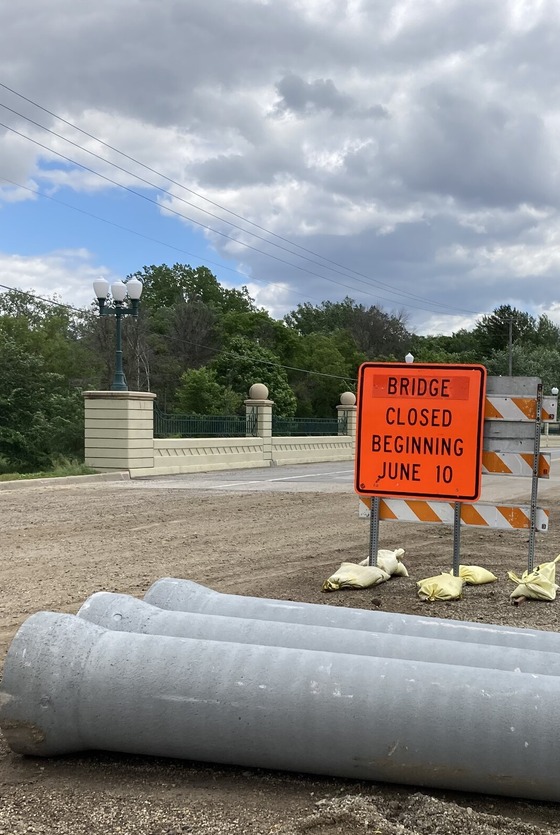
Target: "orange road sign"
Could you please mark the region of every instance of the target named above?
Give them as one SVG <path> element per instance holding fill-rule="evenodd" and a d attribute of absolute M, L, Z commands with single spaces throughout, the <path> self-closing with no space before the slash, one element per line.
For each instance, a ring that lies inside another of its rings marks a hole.
<path fill-rule="evenodd" d="M 359 495 L 453 500 L 474 503 L 480 496 L 482 480 L 482 456 L 486 377 L 486 369 L 480 365 L 369 363 L 360 366 L 358 379 L 355 490 Z"/>

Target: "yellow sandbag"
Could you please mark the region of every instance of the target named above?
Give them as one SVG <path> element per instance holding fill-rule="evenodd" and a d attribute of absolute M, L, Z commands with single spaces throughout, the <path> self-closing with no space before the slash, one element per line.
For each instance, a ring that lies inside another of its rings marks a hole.
<path fill-rule="evenodd" d="M 464 582 L 462 577 L 444 573 L 417 582 L 418 590 L 418 595 L 421 599 L 430 601 L 459 599 L 462 595 L 462 590 Z"/>
<path fill-rule="evenodd" d="M 497 577 L 491 572 L 483 567 L 471 565 L 459 565 L 459 576 L 464 580 L 466 584 L 483 584 L 497 581 Z"/>
<path fill-rule="evenodd" d="M 377 565 L 387 573 L 392 576 L 409 576 L 406 566 L 400 561 L 405 552 L 401 547 L 393 551 L 384 549 L 379 549 L 377 553 Z M 368 566 L 368 558 L 360 562 L 361 566 Z"/>
<path fill-rule="evenodd" d="M 322 584 L 322 592 L 334 591 L 345 588 L 352 588 L 356 589 L 372 587 L 390 579 L 390 575 L 378 566 L 363 566 L 356 564 L 346 562 L 341 564 L 340 568 Z"/>
<path fill-rule="evenodd" d="M 555 583 L 556 563 L 560 558 L 560 554 L 554 561 L 540 564 L 531 572 L 525 571 L 520 578 L 513 572 L 508 572 L 509 579 L 518 584 L 509 598 L 528 597 L 526 598 L 545 600 L 551 601 L 555 599 L 557 590 L 560 587 Z"/>

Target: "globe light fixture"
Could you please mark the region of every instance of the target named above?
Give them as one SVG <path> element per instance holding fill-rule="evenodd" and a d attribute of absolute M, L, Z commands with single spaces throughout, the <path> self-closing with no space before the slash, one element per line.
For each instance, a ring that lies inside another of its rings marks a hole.
<path fill-rule="evenodd" d="M 99 307 L 100 316 L 114 316 L 116 320 L 116 344 L 115 367 L 113 382 L 111 386 L 111 391 L 127 391 L 128 387 L 123 368 L 122 339 L 122 317 L 126 315 L 138 316 L 139 302 L 143 287 L 142 282 L 135 278 L 131 279 L 127 282 L 117 281 L 110 286 L 110 294 L 112 298 L 112 306 L 110 305 L 109 290 L 109 282 L 101 277 L 93 282 L 93 287 Z"/>
<path fill-rule="evenodd" d="M 414 362 L 414 357 L 409 351 L 405 357 L 405 362 L 409 364 Z"/>

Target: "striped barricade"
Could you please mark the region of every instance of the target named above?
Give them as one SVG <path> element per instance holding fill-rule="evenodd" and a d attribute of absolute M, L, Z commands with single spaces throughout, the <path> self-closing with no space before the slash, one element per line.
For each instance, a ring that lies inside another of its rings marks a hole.
<path fill-rule="evenodd" d="M 454 502 L 395 499 L 381 499 L 379 509 L 379 520 L 454 525 Z M 474 504 L 461 503 L 461 525 L 468 527 L 482 527 L 505 530 L 518 529 L 529 529 L 531 525 L 531 515 L 530 506 L 522 506 L 496 505 L 478 502 Z M 536 529 L 542 532 L 548 531 L 549 509 L 537 508 L 536 515 Z M 360 496 L 359 516 L 366 519 L 370 516 L 371 499 Z"/>
<path fill-rule="evenodd" d="M 486 396 L 484 416 L 485 420 L 526 421 L 535 421 L 537 417 L 537 401 L 535 397 L 523 397 L 496 395 L 491 394 Z M 541 417 L 541 422 L 556 422 L 557 397 L 544 397 L 542 402 Z"/>
<path fill-rule="evenodd" d="M 511 475 L 520 477 L 532 477 L 533 473 L 534 457 L 534 453 L 520 453 L 484 450 L 482 454 L 482 474 L 490 474 Z M 539 453 L 538 460 L 538 477 L 547 479 L 550 477 L 551 457 L 551 453 Z"/>
<path fill-rule="evenodd" d="M 536 532 L 547 532 L 549 525 L 549 510 L 536 506 L 539 478 L 550 478 L 552 455 L 540 451 L 541 424 L 557 421 L 557 397 L 543 397 L 541 380 L 535 377 L 515 377 L 489 376 L 487 380 L 485 400 L 482 446 L 482 475 L 500 475 L 531 478 L 531 495 L 530 504 L 514 506 L 481 502 L 449 501 L 448 495 L 438 500 L 420 497 L 414 499 L 398 497 L 377 497 L 379 513 L 371 514 L 372 498 L 364 495 L 359 496 L 359 517 L 370 518 L 370 564 L 375 564 L 379 520 L 450 525 L 454 527 L 454 566 L 459 557 L 460 526 L 506 530 L 529 530 L 528 571 L 533 569 Z"/>

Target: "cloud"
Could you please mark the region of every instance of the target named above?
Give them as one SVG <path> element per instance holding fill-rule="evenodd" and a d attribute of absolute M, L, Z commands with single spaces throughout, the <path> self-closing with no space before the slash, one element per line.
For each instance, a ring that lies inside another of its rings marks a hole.
<path fill-rule="evenodd" d="M 352 107 L 353 101 L 351 97 L 338 91 L 332 79 L 317 79 L 312 82 L 307 82 L 298 75 L 291 73 L 282 78 L 276 85 L 280 99 L 277 105 L 278 110 L 290 111 L 297 114 L 302 114 L 314 110 L 328 110 L 334 115 L 341 115 L 347 112 Z"/>
<path fill-rule="evenodd" d="M 294 307 L 293 301 L 294 297 L 293 288 L 286 284 L 276 284 L 263 287 L 253 282 L 248 282 L 246 286 L 251 296 L 255 301 L 258 307 L 263 307 L 275 318 L 280 319 Z"/>
<path fill-rule="evenodd" d="M 21 256 L 0 252 L 0 272 L 2 286 L 0 292 L 4 292 L 6 287 L 29 291 L 46 298 L 53 298 L 80 307 L 88 307 L 94 299 L 92 284 L 101 274 L 111 282 L 124 278 L 113 273 L 108 267 L 95 264 L 91 253 L 84 250 L 70 250 L 68 251 L 55 251 L 37 256 Z"/>

